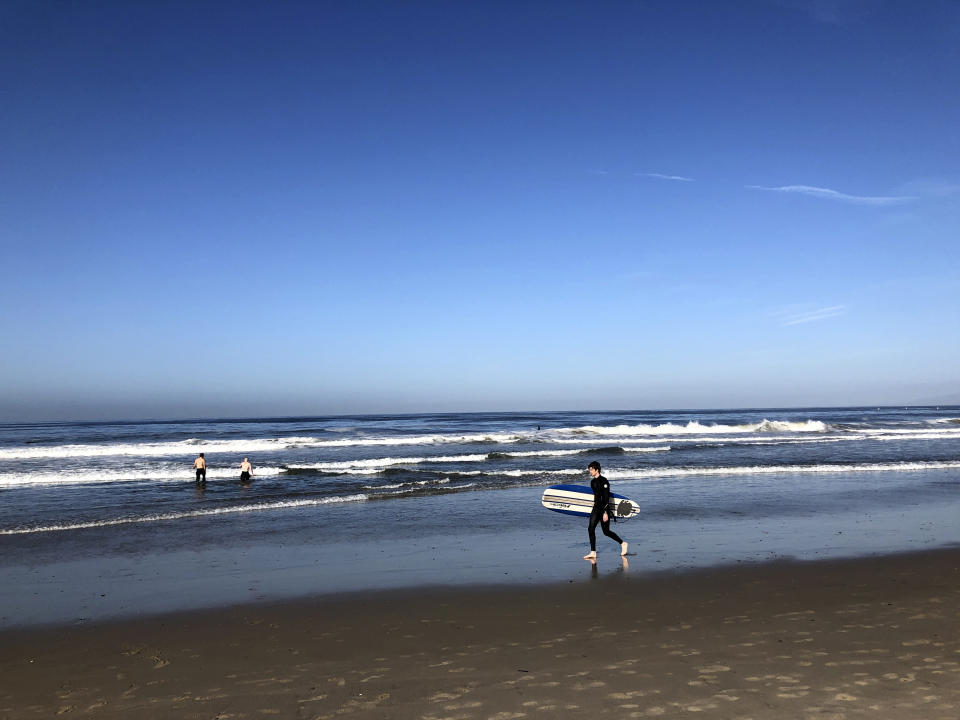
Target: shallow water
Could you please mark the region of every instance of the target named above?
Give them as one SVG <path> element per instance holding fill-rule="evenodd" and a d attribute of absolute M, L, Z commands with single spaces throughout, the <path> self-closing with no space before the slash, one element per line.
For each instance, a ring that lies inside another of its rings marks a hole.
<path fill-rule="evenodd" d="M 10 426 L 0 428 L 0 621 L 4 626 L 81 620 L 341 591 L 429 584 L 586 581 L 647 572 L 788 557 L 807 559 L 893 552 L 960 543 L 960 408 L 930 409 L 834 409 L 658 413 L 573 413 L 305 419 L 240 422 Z M 587 548 L 585 521 L 545 510 L 538 502 L 543 486 L 587 480 L 584 465 L 598 459 L 615 490 L 641 502 L 642 515 L 614 527 L 632 546 L 624 568 L 611 541 L 599 536 L 600 561 L 595 569 L 580 559 Z M 202 448 L 212 468 L 205 490 L 195 487 L 190 465 Z M 235 466 L 248 453 L 257 468 L 253 484 L 240 486 Z"/>

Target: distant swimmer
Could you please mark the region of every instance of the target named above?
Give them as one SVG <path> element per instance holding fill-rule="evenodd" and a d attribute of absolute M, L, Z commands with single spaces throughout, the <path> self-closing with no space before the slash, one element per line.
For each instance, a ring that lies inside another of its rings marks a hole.
<path fill-rule="evenodd" d="M 196 471 L 196 483 L 199 485 L 205 485 L 206 481 L 206 473 L 207 465 L 204 457 L 204 453 L 201 452 L 194 462 L 193 466 Z"/>
<path fill-rule="evenodd" d="M 240 481 L 243 483 L 247 483 L 251 481 L 253 467 L 246 456 L 240 466 L 241 473 L 240 474 Z"/>
<path fill-rule="evenodd" d="M 605 477 L 601 475 L 601 467 L 598 462 L 594 461 L 588 465 L 588 471 L 591 477 L 591 488 L 594 493 L 594 502 L 589 519 L 588 532 L 591 550 L 583 559 L 594 561 L 596 557 L 596 535 L 595 531 L 597 524 L 601 525 L 603 533 L 621 546 L 621 556 L 627 556 L 628 543 L 622 540 L 617 534 L 610 530 L 609 523 L 609 516 L 607 510 L 610 499 L 610 492 L 609 483 Z"/>

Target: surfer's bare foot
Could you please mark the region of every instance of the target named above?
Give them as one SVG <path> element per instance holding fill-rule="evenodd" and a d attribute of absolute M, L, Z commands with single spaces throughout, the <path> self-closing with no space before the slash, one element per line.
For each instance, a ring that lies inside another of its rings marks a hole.
<path fill-rule="evenodd" d="M 583 559 L 588 560 L 595 560 L 597 556 L 595 551 L 591 551 L 591 552 L 584 556 Z"/>
<path fill-rule="evenodd" d="M 628 552 L 628 543 L 624 541 L 621 545 L 621 556 L 626 556 Z"/>

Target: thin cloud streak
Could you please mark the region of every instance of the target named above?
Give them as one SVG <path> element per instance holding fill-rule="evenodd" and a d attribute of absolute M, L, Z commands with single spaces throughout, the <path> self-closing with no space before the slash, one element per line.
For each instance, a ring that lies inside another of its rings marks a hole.
<path fill-rule="evenodd" d="M 820 23 L 837 26 L 846 26 L 860 23 L 868 18 L 873 12 L 875 3 L 870 0 L 773 0 L 777 5 L 794 10 L 798 10 L 807 14 L 814 20 Z"/>
<path fill-rule="evenodd" d="M 918 179 L 905 184 L 898 189 L 903 192 L 908 192 L 915 193 L 920 196 L 926 196 L 940 198 L 949 197 L 953 195 L 960 194 L 960 182 L 938 179 Z"/>
<path fill-rule="evenodd" d="M 642 177 L 648 177 L 666 180 L 686 182 L 694 182 L 695 179 L 683 176 L 669 175 L 657 173 L 634 173 L 635 176 Z"/>
<path fill-rule="evenodd" d="M 836 305 L 811 311 L 794 314 L 786 317 L 781 326 L 789 326 L 814 322 L 842 315 L 846 312 L 846 306 L 842 305 Z"/>
<path fill-rule="evenodd" d="M 770 187 L 754 185 L 750 185 L 746 188 L 774 192 L 803 194 L 826 199 L 848 203 L 876 206 L 882 206 L 900 204 L 917 200 L 917 196 L 854 196 L 830 189 L 803 185 L 793 185 L 774 187 Z"/>

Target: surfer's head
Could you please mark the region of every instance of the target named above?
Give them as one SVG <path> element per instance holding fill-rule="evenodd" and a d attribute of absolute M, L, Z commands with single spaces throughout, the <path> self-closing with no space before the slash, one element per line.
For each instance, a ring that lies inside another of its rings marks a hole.
<path fill-rule="evenodd" d="M 601 472 L 601 465 L 596 461 L 592 461 L 588 466 L 588 470 L 592 476 L 597 477 Z"/>

